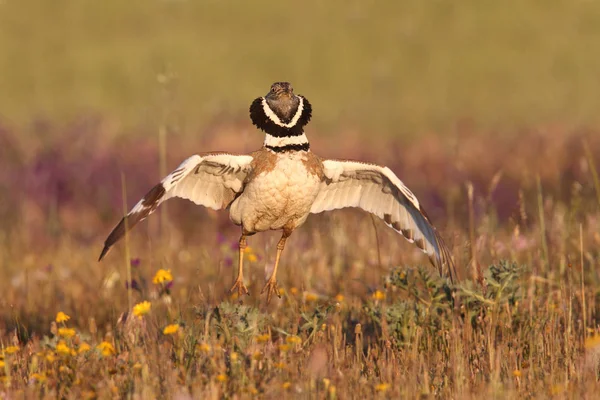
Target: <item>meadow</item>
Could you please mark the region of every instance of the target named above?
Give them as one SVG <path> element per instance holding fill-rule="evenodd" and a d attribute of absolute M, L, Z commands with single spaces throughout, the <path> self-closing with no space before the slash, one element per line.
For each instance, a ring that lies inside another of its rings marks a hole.
<path fill-rule="evenodd" d="M 600 389 L 600 121 L 597 117 L 600 55 L 589 50 L 600 45 L 600 7 L 589 1 L 466 2 L 461 6 L 445 2 L 307 2 L 306 8 L 260 1 L 251 7 L 242 2 L 141 1 L 119 2 L 0 0 L 0 398 L 133 398 L 137 399 L 240 398 L 595 398 Z M 214 150 L 246 152 L 259 148 L 264 137 L 249 124 L 247 106 L 276 80 L 287 79 L 314 104 L 314 116 L 306 131 L 313 150 L 321 156 L 374 161 L 389 166 L 413 190 L 451 248 L 461 280 L 452 283 L 438 276 L 423 254 L 375 218 L 354 209 L 315 215 L 288 240 L 278 275 L 282 297 L 267 305 L 260 291 L 273 263 L 279 233 L 262 233 L 249 238 L 247 282 L 251 295 L 240 299 L 228 292 L 236 273 L 238 229 L 229 222 L 226 212 L 203 209 L 183 200 L 170 201 L 97 263 L 103 241 L 121 215 L 167 172 L 192 153 Z"/>

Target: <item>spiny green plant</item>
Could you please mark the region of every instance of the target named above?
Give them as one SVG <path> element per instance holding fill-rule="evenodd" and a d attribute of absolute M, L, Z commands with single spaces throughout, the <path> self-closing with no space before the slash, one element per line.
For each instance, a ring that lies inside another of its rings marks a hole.
<path fill-rule="evenodd" d="M 412 270 L 396 269 L 385 279 L 390 288 L 395 288 L 402 296 L 390 304 L 383 305 L 376 302 L 369 302 L 365 309 L 372 322 L 380 328 L 385 324 L 390 334 L 399 345 L 411 342 L 417 332 L 416 326 L 435 337 L 452 328 L 452 315 L 455 310 L 458 318 L 469 321 L 475 329 L 484 316 L 491 311 L 497 314 L 507 313 L 506 305 L 515 306 L 523 297 L 522 278 L 526 268 L 519 266 L 516 263 L 502 260 L 497 264 L 490 265 L 484 274 L 485 278 L 483 286 L 470 281 L 453 284 L 423 268 Z"/>
<path fill-rule="evenodd" d="M 241 304 L 234 304 L 227 302 L 223 302 L 213 309 L 214 314 L 213 319 L 218 336 L 224 339 L 225 344 L 232 343 L 239 348 L 246 348 L 248 344 L 252 339 L 263 331 L 268 321 L 267 315 L 260 312 L 257 308 Z"/>
<path fill-rule="evenodd" d="M 505 305 L 515 306 L 523 298 L 522 281 L 522 277 L 527 270 L 524 266 L 520 266 L 513 262 L 503 260 L 496 264 L 491 264 L 484 273 L 484 285 L 482 286 L 469 280 L 462 283 L 456 287 L 456 292 L 461 301 L 464 311 L 466 320 L 469 320 L 474 328 L 478 326 L 480 319 L 479 317 L 490 311 L 504 313 L 506 309 Z"/>

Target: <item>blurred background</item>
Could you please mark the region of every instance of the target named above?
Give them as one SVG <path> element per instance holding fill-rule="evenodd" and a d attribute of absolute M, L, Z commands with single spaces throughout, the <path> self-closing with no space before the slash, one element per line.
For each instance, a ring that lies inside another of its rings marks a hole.
<path fill-rule="evenodd" d="M 597 0 L 331 0 L 277 1 L 251 0 L 0 0 L 0 390 L 10 398 L 50 398 L 165 397 L 196 398 L 309 396 L 339 398 L 384 397 L 523 398 L 598 393 L 600 326 L 600 4 Z M 416 195 L 452 251 L 461 280 L 450 287 L 429 267 L 428 258 L 381 222 L 358 210 L 340 210 L 311 217 L 287 242 L 277 277 L 284 296 L 268 305 L 260 292 L 273 265 L 279 232 L 267 232 L 250 237 L 244 273 L 251 295 L 241 300 L 228 293 L 236 271 L 239 228 L 230 223 L 227 212 L 207 210 L 184 200 L 171 200 L 97 262 L 103 242 L 124 211 L 190 154 L 212 151 L 247 152 L 260 148 L 265 136 L 251 125 L 247 107 L 276 81 L 288 81 L 313 104 L 313 117 L 306 130 L 313 151 L 321 156 L 369 161 L 389 166 Z M 160 284 L 159 273 L 171 277 Z"/>
<path fill-rule="evenodd" d="M 305 1 L 301 2 L 239 1 L 135 0 L 78 1 L 0 0 L 0 174 L 1 262 L 5 268 L 34 267 L 53 262 L 58 242 L 99 252 L 103 239 L 123 213 L 122 182 L 125 186 L 127 204 L 132 205 L 161 177 L 192 153 L 218 150 L 245 152 L 259 148 L 264 136 L 250 125 L 247 109 L 254 98 L 264 95 L 273 81 L 287 80 L 313 103 L 314 114 L 307 131 L 315 152 L 323 156 L 362 159 L 389 165 L 417 195 L 462 262 L 468 263 L 472 238 L 505 236 L 537 225 L 540 194 L 550 215 L 557 204 L 568 207 L 576 203 L 575 216 L 597 208 L 593 160 L 600 160 L 600 51 L 600 3 L 580 0 L 510 1 Z M 161 255 L 143 244 L 166 224 L 176 226 L 170 232 L 193 244 L 211 244 L 219 230 L 236 241 L 237 229 L 229 225 L 226 213 L 214 213 L 181 201 L 140 229 L 134 239 L 133 253 Z M 337 213 L 321 227 L 314 217 L 308 225 L 330 230 Z M 483 243 L 482 251 L 495 258 L 495 247 Z M 85 256 L 81 263 L 92 268 L 95 256 Z M 369 218 L 352 213 L 351 218 L 371 224 Z M 467 186 L 473 186 L 473 199 L 467 199 Z"/>

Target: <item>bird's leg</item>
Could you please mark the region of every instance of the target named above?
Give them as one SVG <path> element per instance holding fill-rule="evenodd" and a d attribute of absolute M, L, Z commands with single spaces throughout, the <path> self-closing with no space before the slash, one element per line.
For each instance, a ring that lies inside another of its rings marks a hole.
<path fill-rule="evenodd" d="M 280 259 L 282 253 L 287 239 L 291 233 L 284 230 L 283 234 L 277 245 L 277 252 L 276 256 L 275 265 L 271 275 L 261 292 L 261 294 L 267 291 L 267 304 L 269 304 L 273 293 L 277 294 L 278 297 L 282 297 L 281 296 L 277 288 L 277 284 L 276 277 L 278 266 Z"/>
<path fill-rule="evenodd" d="M 238 296 L 241 297 L 243 293 L 250 294 L 247 288 L 243 282 L 243 262 L 245 249 L 247 248 L 246 238 L 246 234 L 243 232 L 240 238 L 239 243 L 239 259 L 238 276 L 230 290 L 230 293 L 233 293 L 237 288 Z"/>

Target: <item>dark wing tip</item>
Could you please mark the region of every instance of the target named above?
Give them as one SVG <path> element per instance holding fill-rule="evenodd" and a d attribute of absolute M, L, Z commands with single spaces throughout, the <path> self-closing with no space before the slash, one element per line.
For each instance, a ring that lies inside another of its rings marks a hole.
<path fill-rule="evenodd" d="M 105 244 L 98 259 L 98 262 L 100 262 L 104 257 L 106 255 L 110 248 L 111 247 Z"/>
<path fill-rule="evenodd" d="M 434 266 L 438 268 L 440 276 L 444 277 L 448 277 L 451 283 L 455 283 L 459 278 L 457 274 L 455 265 L 453 261 L 451 251 L 445 243 L 441 236 L 433 225 L 431 220 L 422 206 L 420 204 L 419 211 L 424 218 L 431 227 L 433 231 L 438 249 L 439 255 L 433 254 L 435 255 L 430 256 L 430 260 Z"/>
<path fill-rule="evenodd" d="M 111 232 L 105 241 L 103 249 L 99 257 L 98 261 L 101 261 L 107 253 L 111 247 L 113 245 L 124 236 L 125 232 L 125 220 L 129 217 L 124 217 Z"/>
<path fill-rule="evenodd" d="M 113 245 L 121 239 L 125 235 L 126 231 L 130 230 L 140 221 L 146 217 L 149 213 L 147 209 L 140 213 L 135 213 L 122 218 L 120 222 L 117 225 L 111 232 L 105 241 L 103 249 L 99 257 L 98 261 L 101 261 Z"/>
<path fill-rule="evenodd" d="M 155 210 L 166 191 L 161 182 L 153 187 L 133 210 L 137 212 L 131 212 L 119 222 L 109 235 L 105 241 L 104 246 L 98 261 L 101 261 L 111 247 L 123 237 L 127 231 L 131 230 L 137 223 L 144 219 Z"/>
<path fill-rule="evenodd" d="M 453 283 L 457 282 L 459 278 L 456 269 L 456 267 L 453 261 L 451 252 L 440 235 L 435 231 L 436 239 L 439 251 L 439 257 L 434 256 L 430 258 L 432 262 L 438 269 L 441 276 L 447 276 L 450 280 Z"/>

